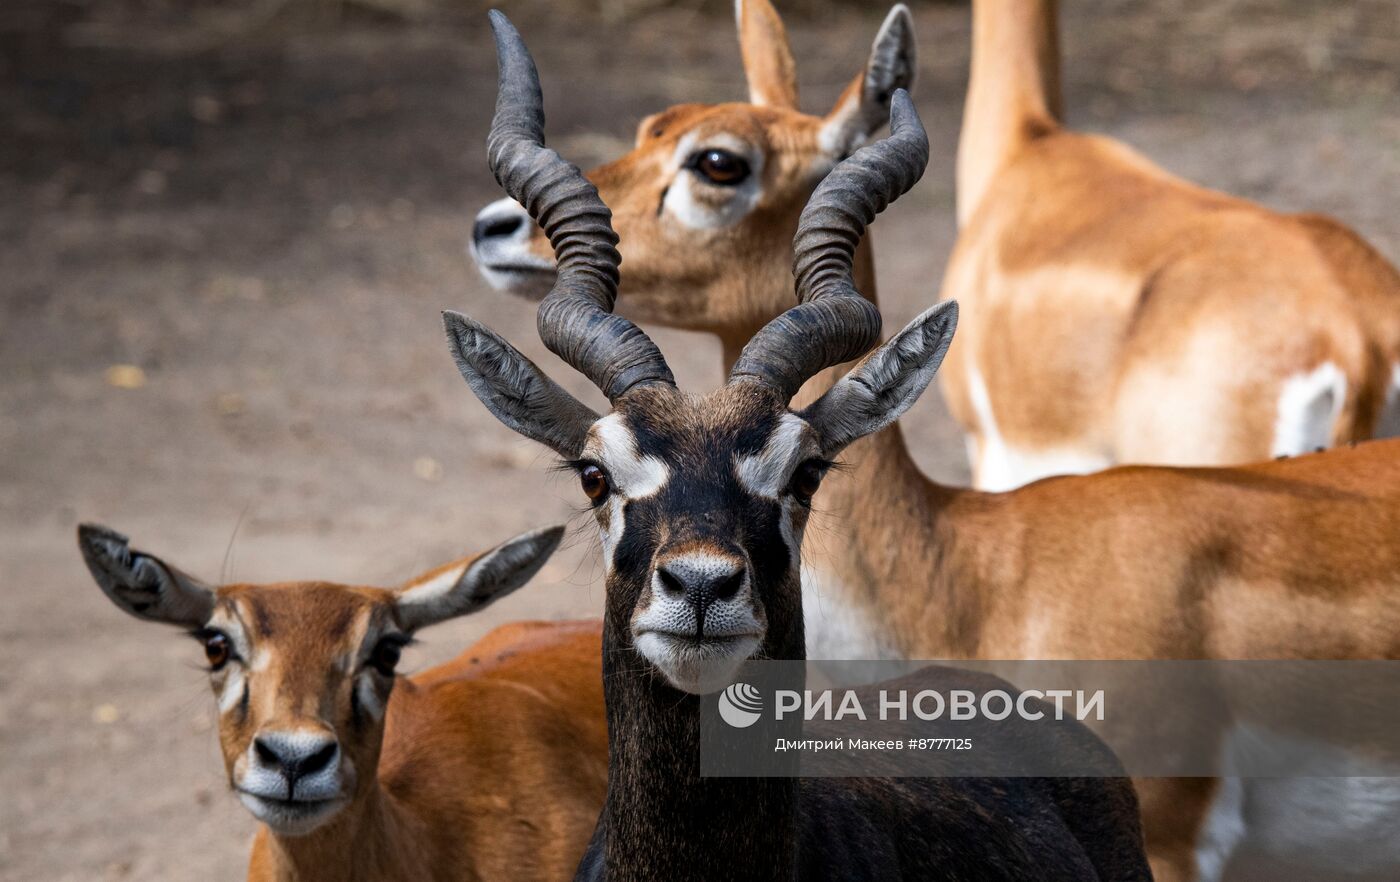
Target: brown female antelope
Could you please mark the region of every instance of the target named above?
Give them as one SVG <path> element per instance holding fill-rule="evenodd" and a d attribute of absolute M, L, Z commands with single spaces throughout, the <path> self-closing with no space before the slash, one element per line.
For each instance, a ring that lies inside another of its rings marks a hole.
<path fill-rule="evenodd" d="M 1061 125 L 1055 0 L 975 0 L 972 69 L 958 156 L 957 185 L 960 236 L 945 275 L 944 295 L 959 298 L 967 314 L 940 381 L 951 411 L 969 434 L 976 486 L 1005 490 L 1051 474 L 1093 471 L 1115 463 L 1226 465 L 1293 455 L 1400 430 L 1400 274 L 1350 229 L 1323 215 L 1286 215 L 1176 179 L 1118 141 L 1069 131 Z"/>
<path fill-rule="evenodd" d="M 791 249 L 797 218 L 818 180 L 889 119 L 889 96 L 896 88 L 912 89 L 917 64 L 912 18 L 906 6 L 894 5 L 875 38 L 868 62 L 825 117 L 800 113 L 795 68 L 781 21 L 768 0 L 736 0 L 736 15 L 751 103 L 681 104 L 644 119 L 638 127 L 636 148 L 624 157 L 587 173 L 610 209 L 628 271 L 622 289 L 625 313 L 638 319 L 720 334 L 730 364 L 757 329 L 792 304 Z M 484 276 L 495 287 L 535 298 L 547 293 L 554 280 L 553 252 L 547 239 L 516 201 L 506 198 L 481 209 L 474 228 L 472 251 Z M 872 291 L 868 244 L 856 256 L 860 291 Z"/>
<path fill-rule="evenodd" d="M 929 384 L 953 331 L 957 309 L 949 303 L 926 312 L 812 406 L 795 413 L 786 404 L 807 376 L 865 352 L 879 336 L 879 315 L 851 286 L 851 252 L 873 214 L 915 183 L 927 159 L 927 142 L 906 93 L 895 92 L 891 138 L 854 154 L 827 177 L 804 213 L 798 237 L 800 304 L 766 327 L 749 343 L 725 387 L 702 397 L 681 394 L 661 353 L 639 328 L 613 313 L 619 261 L 607 208 L 579 171 L 543 146 L 542 102 L 533 61 L 504 15 L 491 13 L 501 70 L 499 97 L 488 148 L 497 181 L 543 223 L 560 259 L 556 283 L 539 308 L 539 330 L 548 347 L 598 385 L 612 405 L 601 419 L 485 326 L 457 313 L 444 314 L 449 340 L 461 372 L 477 396 L 507 426 L 554 449 L 576 470 L 599 527 L 607 576 L 603 663 L 610 757 L 608 798 L 580 877 L 614 880 L 783 879 L 1148 879 L 1131 787 L 1121 778 L 1081 780 L 1009 779 L 992 783 L 937 779 L 796 781 L 790 778 L 699 778 L 699 694 L 721 688 L 749 657 L 802 659 L 805 653 L 798 565 L 808 507 L 834 455 L 856 438 L 890 424 Z"/>
<path fill-rule="evenodd" d="M 600 626 L 597 622 L 512 624 L 495 630 L 453 661 L 406 679 L 393 673 L 401 651 L 417 629 L 481 609 L 527 582 L 555 549 L 564 531 L 559 527 L 522 535 L 484 554 L 455 561 L 391 591 L 313 582 L 211 587 L 153 556 L 131 548 L 124 535 L 87 524 L 79 529 L 80 551 L 99 586 L 118 607 L 138 618 L 188 627 L 203 644 L 220 713 L 219 736 L 230 785 L 259 823 L 247 874 L 255 882 L 481 880 L 560 879 L 572 872 L 588 840 L 606 789 L 606 743 L 599 662 Z"/>

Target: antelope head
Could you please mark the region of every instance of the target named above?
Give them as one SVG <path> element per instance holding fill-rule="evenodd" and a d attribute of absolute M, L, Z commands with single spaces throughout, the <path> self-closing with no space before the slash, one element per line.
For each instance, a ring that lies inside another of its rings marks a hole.
<path fill-rule="evenodd" d="M 866 226 L 885 205 L 914 184 L 928 160 L 928 142 L 906 92 L 893 94 L 890 137 L 850 156 L 825 178 L 802 214 L 794 244 L 799 304 L 780 315 L 751 339 L 724 386 L 703 396 L 681 393 L 659 349 L 635 324 L 611 312 L 617 295 L 619 255 L 607 208 L 583 173 L 543 146 L 542 102 L 535 67 L 519 35 L 504 16 L 492 12 L 500 69 L 500 91 L 488 151 L 497 180 L 542 224 L 560 258 L 553 288 L 540 304 L 538 326 L 545 345 L 595 383 L 611 403 L 609 413 L 599 415 L 567 393 L 506 341 L 470 317 L 444 313 L 450 347 L 466 381 L 487 408 L 508 427 L 553 449 L 576 474 L 600 534 L 607 579 L 606 617 L 609 651 L 633 652 L 675 688 L 695 694 L 721 688 L 745 659 L 757 656 L 800 658 L 804 649 L 799 571 L 800 547 L 812 499 L 835 457 L 850 443 L 893 422 L 928 385 L 953 335 L 957 308 L 950 302 L 931 309 L 862 361 L 822 398 L 796 413 L 787 404 L 805 380 L 820 370 L 860 357 L 879 341 L 879 311 L 854 289 L 851 258 Z"/>
<path fill-rule="evenodd" d="M 912 16 L 903 4 L 893 7 L 876 37 L 867 63 L 824 117 L 800 112 L 794 64 L 781 20 L 768 0 L 736 0 L 736 14 L 750 102 L 677 105 L 641 121 L 632 152 L 587 174 L 611 212 L 628 270 L 623 293 L 628 315 L 637 320 L 715 332 L 743 340 L 791 304 L 791 245 L 799 214 L 817 182 L 888 120 L 893 91 L 912 87 L 916 66 Z M 506 198 L 482 208 L 473 229 L 471 251 L 484 277 L 496 289 L 538 298 L 555 284 L 555 248 L 517 200 Z"/>
<path fill-rule="evenodd" d="M 521 535 L 490 551 L 448 564 L 394 589 L 356 587 L 320 582 L 211 586 L 155 556 L 132 548 L 126 536 L 99 525 L 82 525 L 77 537 L 85 562 L 102 591 L 117 607 L 142 620 L 182 626 L 202 644 L 219 713 L 219 738 L 229 784 L 255 818 L 280 835 L 305 835 L 337 817 L 375 782 L 387 708 L 401 651 L 419 628 L 476 611 L 524 585 L 553 553 L 564 532 L 560 526 Z"/>

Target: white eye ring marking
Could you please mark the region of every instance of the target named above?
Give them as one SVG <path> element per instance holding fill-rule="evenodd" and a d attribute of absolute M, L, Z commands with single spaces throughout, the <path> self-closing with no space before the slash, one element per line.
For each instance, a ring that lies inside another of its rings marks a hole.
<path fill-rule="evenodd" d="M 372 720 L 377 721 L 383 718 L 386 704 L 380 699 L 379 686 L 374 675 L 370 670 L 364 670 L 358 674 L 355 685 L 358 701 L 361 708 Z"/>
<path fill-rule="evenodd" d="M 820 451 L 814 433 L 805 421 L 793 414 L 785 414 L 759 453 L 751 456 L 735 458 L 735 475 L 745 491 L 759 497 L 780 502 L 781 508 L 780 530 L 789 552 L 790 563 L 795 566 L 799 559 L 803 530 L 797 527 L 798 504 L 785 493 L 794 471 L 806 459 L 819 455 Z"/>
<path fill-rule="evenodd" d="M 213 681 L 218 692 L 217 701 L 220 714 L 227 713 L 240 703 L 246 683 L 245 660 L 251 660 L 246 663 L 258 670 L 267 665 L 266 652 L 252 653 L 249 639 L 238 616 L 222 607 L 218 607 L 205 625 L 224 634 L 230 642 L 233 654 L 237 660 L 232 659 L 213 675 Z"/>
<path fill-rule="evenodd" d="M 223 714 L 232 710 L 241 700 L 245 684 L 246 676 L 241 666 L 234 664 L 222 670 L 223 680 L 217 700 L 219 712 Z"/>
<path fill-rule="evenodd" d="M 670 470 L 659 458 L 640 454 L 635 436 L 620 414 L 612 413 L 600 420 L 591 428 L 589 441 L 585 448 L 584 456 L 597 461 L 608 474 L 610 493 L 602 508 L 606 508 L 605 521 L 600 522 L 600 535 L 606 572 L 612 573 L 614 551 L 622 537 L 625 525 L 623 500 L 647 498 L 659 492 L 669 480 Z"/>
<path fill-rule="evenodd" d="M 677 171 L 663 201 L 663 210 L 686 226 L 695 229 L 717 229 L 732 226 L 749 214 L 762 197 L 763 154 L 738 138 L 722 132 L 701 137 L 700 133 L 692 132 L 681 139 L 673 155 L 672 166 Z M 702 182 L 696 173 L 684 167 L 689 157 L 699 149 L 723 149 L 744 159 L 750 167 L 749 177 L 737 185 L 722 188 Z M 718 204 L 708 192 L 706 198 L 698 197 L 699 187 L 711 191 L 723 189 L 726 197 Z"/>
<path fill-rule="evenodd" d="M 762 451 L 751 456 L 735 458 L 735 472 L 741 486 L 751 494 L 776 501 L 782 497 L 794 470 L 804 459 L 818 455 L 819 450 L 811 429 L 805 421 L 793 414 L 784 414 L 776 428 L 768 439 Z"/>
<path fill-rule="evenodd" d="M 640 453 L 634 434 L 627 425 L 621 414 L 612 413 L 595 423 L 590 431 L 590 439 L 585 448 L 585 457 L 597 460 L 608 474 L 612 493 L 620 495 L 627 499 L 639 499 L 649 497 L 660 491 L 669 480 L 670 470 L 660 459 Z"/>

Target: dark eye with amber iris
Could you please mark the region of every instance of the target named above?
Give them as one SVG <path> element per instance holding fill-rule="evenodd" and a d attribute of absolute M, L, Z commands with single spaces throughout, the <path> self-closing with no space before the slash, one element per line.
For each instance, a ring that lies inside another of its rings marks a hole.
<path fill-rule="evenodd" d="M 789 485 L 789 491 L 802 505 L 809 505 L 818 489 L 828 467 L 828 463 L 817 459 L 810 459 L 802 463 L 794 472 Z"/>
<path fill-rule="evenodd" d="M 375 647 L 371 654 L 370 663 L 377 671 L 386 676 L 392 677 L 400 660 L 402 651 L 402 645 L 399 641 L 392 639 L 386 639 L 380 641 Z"/>
<path fill-rule="evenodd" d="M 607 475 L 602 468 L 594 464 L 587 464 L 582 467 L 579 472 L 581 486 L 588 499 L 596 505 L 601 504 L 607 497 L 610 491 L 610 484 Z"/>
<path fill-rule="evenodd" d="M 708 181 L 719 186 L 737 186 L 750 176 L 750 167 L 746 160 L 736 154 L 720 149 L 709 149 L 697 153 L 692 157 L 689 166 Z"/>
<path fill-rule="evenodd" d="M 224 634 L 217 632 L 209 632 L 203 638 L 206 657 L 212 671 L 218 671 L 226 665 L 232 654 L 229 638 Z"/>

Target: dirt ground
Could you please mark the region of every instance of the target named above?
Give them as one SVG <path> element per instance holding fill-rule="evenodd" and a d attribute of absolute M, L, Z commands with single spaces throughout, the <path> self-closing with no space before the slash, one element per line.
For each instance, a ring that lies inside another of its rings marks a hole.
<path fill-rule="evenodd" d="M 79 520 L 101 520 L 205 578 L 246 581 L 310 578 L 386 585 L 530 527 L 576 517 L 576 487 L 548 473 L 549 456 L 494 422 L 469 393 L 446 355 L 437 312 L 451 306 L 486 319 L 562 379 L 571 375 L 534 340 L 532 306 L 491 293 L 463 253 L 475 208 L 497 196 L 482 150 L 494 91 L 494 62 L 482 16 L 401 23 L 353 17 L 223 36 L 192 52 L 190 34 L 81 5 L 23 0 L 0 12 L 0 588 L 0 878 L 18 880 L 238 878 L 253 822 L 226 790 L 198 646 L 174 633 L 124 617 L 103 599 L 81 564 L 72 535 Z M 1063 25 L 1070 121 L 1126 139 L 1177 173 L 1284 208 L 1324 210 L 1352 223 L 1394 261 L 1400 252 L 1400 13 L 1390 0 L 1327 4 L 1227 0 L 1209 3 L 1069 2 Z M 553 145 L 585 165 L 623 152 L 639 117 L 676 101 L 738 98 L 743 92 L 731 19 L 718 1 L 626 20 L 551 16 L 539 1 L 518 9 L 518 21 L 542 67 Z M 953 235 L 953 153 L 966 77 L 968 10 L 954 4 L 917 7 L 922 69 L 916 96 L 935 145 L 925 181 L 876 225 L 881 292 L 893 328 L 933 301 Z M 583 529 L 532 586 L 482 616 L 429 631 L 405 667 L 414 670 L 455 653 L 494 624 L 522 617 L 582 617 L 601 609 L 601 589 L 591 537 Z M 858 67 L 881 16 L 876 12 L 823 12 L 790 24 L 808 108 L 825 108 Z M 966 481 L 962 444 L 934 394 L 906 420 L 917 455 L 933 477 Z M 718 383 L 718 348 L 708 338 L 657 334 L 684 384 Z"/>

